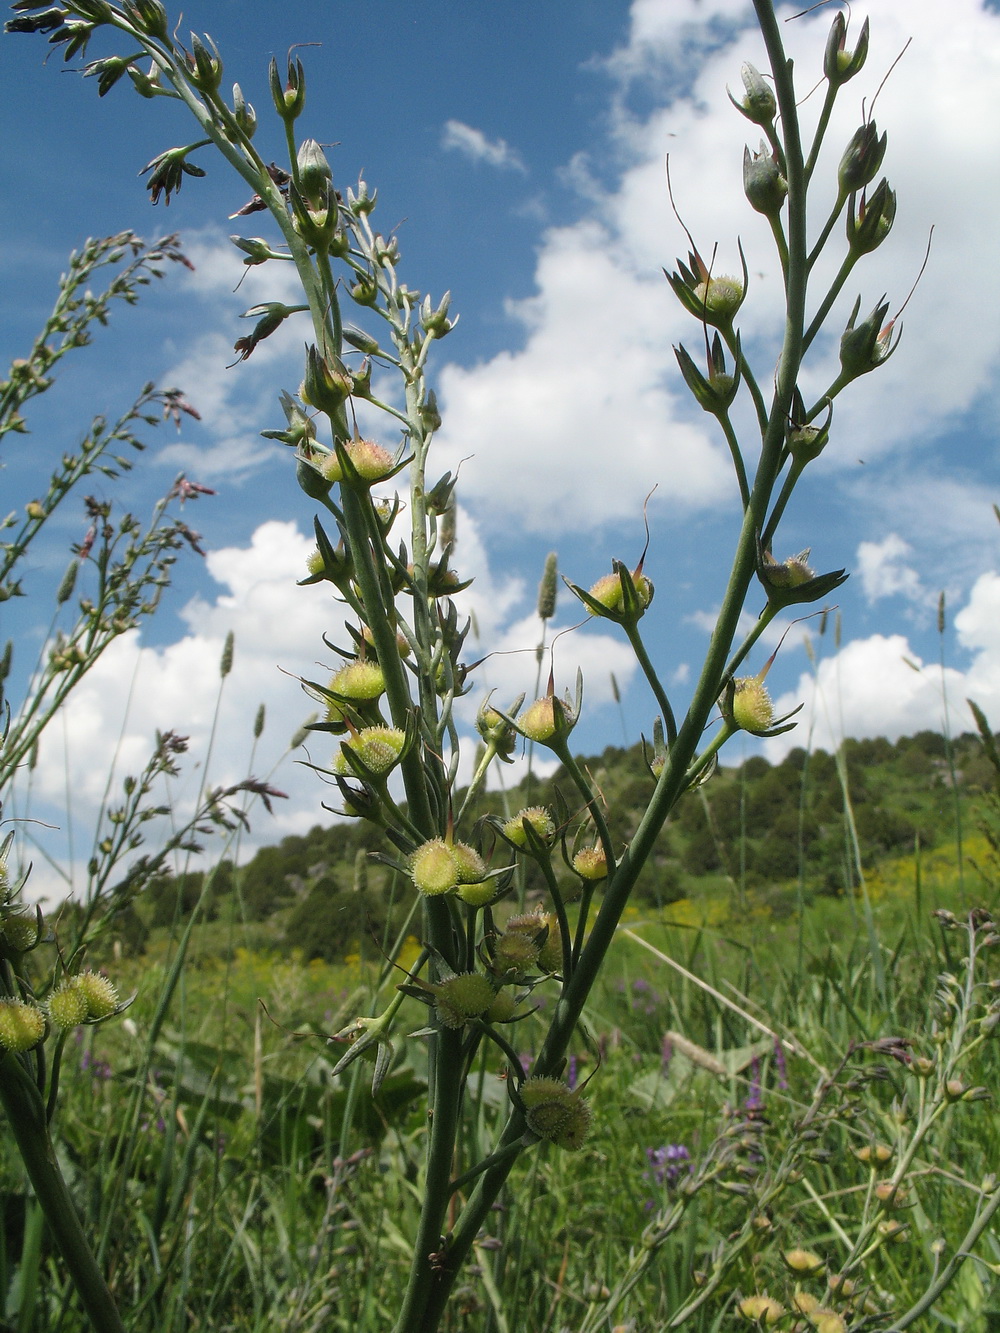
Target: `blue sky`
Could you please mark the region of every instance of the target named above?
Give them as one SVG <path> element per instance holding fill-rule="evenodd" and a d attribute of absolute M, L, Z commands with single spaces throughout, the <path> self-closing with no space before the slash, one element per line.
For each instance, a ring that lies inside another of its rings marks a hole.
<path fill-rule="evenodd" d="M 763 63 L 748 6 L 737 0 L 639 0 L 484 6 L 429 0 L 411 7 L 191 0 L 184 27 L 211 34 L 262 122 L 257 137 L 280 162 L 281 140 L 269 109 L 266 62 L 301 41 L 309 91 L 299 130 L 326 144 L 338 186 L 364 176 L 379 191 L 378 228 L 399 235 L 402 280 L 436 297 L 449 288 L 461 323 L 439 349 L 435 375 L 446 420 L 438 442 L 441 471 L 463 461 L 458 564 L 478 579 L 467 599 L 490 659 L 481 677 L 503 697 L 534 688 L 535 590 L 546 551 L 557 550 L 563 574 L 588 586 L 618 557 L 634 563 L 643 547 L 643 500 L 651 490 L 649 573 L 658 590 L 646 623 L 653 652 L 682 709 L 722 588 L 738 515 L 735 485 L 710 420 L 687 403 L 670 347 L 682 339 L 695 351 L 700 331 L 679 309 L 659 271 L 688 250 L 667 198 L 663 160 L 669 152 L 675 199 L 704 254 L 718 242 L 718 270 L 734 269 L 739 235 L 751 261 L 743 334 L 765 383 L 780 311 L 775 266 L 764 225 L 741 197 L 740 162 L 752 128 L 726 102 L 745 58 Z M 155 433 L 149 454 L 121 491 L 129 504 L 146 509 L 180 469 L 219 492 L 188 513 L 210 550 L 207 562 L 186 561 L 163 612 L 138 641 L 123 642 L 77 698 L 63 729 L 67 752 L 41 754 L 37 796 L 58 802 L 68 761 L 81 812 L 100 798 L 114 737 L 123 736 L 121 764 L 135 766 L 155 727 L 175 727 L 203 746 L 211 720 L 222 639 L 233 628 L 237 649 L 212 766 L 217 782 L 241 777 L 256 704 L 267 699 L 269 720 L 257 769 L 267 769 L 309 709 L 294 680 L 326 660 L 320 634 L 339 625 L 336 608 L 315 589 L 296 590 L 313 520 L 283 452 L 258 437 L 279 422 L 278 391 L 298 385 L 304 330 L 289 329 L 228 371 L 241 312 L 258 300 L 290 298 L 268 266 L 233 293 L 243 269 L 227 235 L 258 232 L 257 219 L 228 222 L 247 191 L 222 163 L 203 153 L 206 180 L 188 180 L 168 208 L 151 209 L 137 171 L 160 150 L 196 137 L 178 107 L 140 101 L 123 85 L 99 102 L 93 85 L 44 60 L 42 39 L 0 38 L 3 169 L 0 352 L 18 356 L 48 307 L 67 252 L 89 234 L 180 231 L 197 272 L 173 275 L 84 354 L 4 456 L 10 509 L 92 412 L 119 410 L 145 378 L 180 385 L 204 415 L 202 426 Z M 848 567 L 853 577 L 837 594 L 842 637 L 811 638 L 816 679 L 800 626 L 787 636 L 768 681 L 782 706 L 805 702 L 800 728 L 768 748 L 774 759 L 793 743 L 832 743 L 839 734 L 895 736 L 942 724 L 945 680 L 953 728 L 967 729 L 966 694 L 1000 719 L 1000 575 L 997 571 L 998 430 L 993 406 L 1000 376 L 999 279 L 991 225 L 1000 199 L 1000 16 L 976 0 L 950 3 L 946 26 L 932 0 L 884 0 L 872 8 L 872 52 L 831 132 L 828 173 L 907 37 L 912 43 L 879 96 L 875 116 L 890 138 L 883 169 L 900 197 L 896 225 L 887 245 L 852 277 L 805 379 L 818 393 L 830 377 L 840 331 L 857 294 L 867 311 L 885 291 L 895 312 L 913 284 L 932 225 L 936 231 L 930 265 L 906 312 L 899 353 L 840 399 L 830 448 L 805 476 L 774 547 L 779 558 L 811 546 L 817 570 Z M 555 671 L 567 684 L 582 663 L 588 702 L 578 744 L 585 753 L 650 732 L 653 710 L 620 640 L 594 626 L 558 640 Z M 276 780 L 294 799 L 254 831 L 265 842 L 318 821 L 322 793 L 307 770 L 286 763 Z M 815 80 L 833 6 L 785 26 L 803 91 Z M 15 634 L 26 665 L 39 601 L 0 608 L 0 636 Z M 65 568 L 65 547 L 37 560 L 37 590 Z M 944 589 L 949 612 L 941 676 L 935 608 Z M 140 647 L 138 688 L 124 724 L 119 705 Z M 576 623 L 575 604 L 562 595 L 555 628 Z M 612 701 L 611 672 L 626 693 L 622 710 Z M 853 5 L 852 35 L 870 7 Z M 761 667 L 777 635 L 749 665 Z"/>

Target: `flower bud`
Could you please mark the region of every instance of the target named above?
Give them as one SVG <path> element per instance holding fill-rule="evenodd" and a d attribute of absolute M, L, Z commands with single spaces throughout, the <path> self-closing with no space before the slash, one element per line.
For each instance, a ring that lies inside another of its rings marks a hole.
<path fill-rule="evenodd" d="M 787 181 L 781 173 L 776 159 L 763 140 L 758 152 L 752 154 L 747 146 L 744 151 L 743 178 L 745 194 L 753 209 L 770 218 L 776 217 L 783 205 L 788 191 Z"/>
<path fill-rule="evenodd" d="M 807 564 L 811 550 L 807 548 L 797 555 L 779 563 L 768 553 L 764 553 L 763 567 L 765 582 L 775 588 L 792 588 L 799 587 L 813 579 L 816 573 Z"/>
<path fill-rule="evenodd" d="M 233 115 L 238 127 L 247 139 L 252 139 L 257 127 L 257 118 L 253 106 L 245 100 L 239 84 L 233 84 Z"/>
<path fill-rule="evenodd" d="M 493 879 L 483 878 L 482 880 L 465 882 L 460 881 L 457 890 L 457 895 L 467 906 L 478 909 L 490 904 L 497 895 L 497 888 Z"/>
<path fill-rule="evenodd" d="M 491 966 L 496 975 L 509 981 L 519 979 L 536 964 L 539 954 L 539 948 L 533 936 L 524 931 L 507 929 L 496 941 Z"/>
<path fill-rule="evenodd" d="M 860 307 L 860 296 L 854 307 L 846 329 L 841 339 L 840 354 L 842 377 L 848 382 L 881 366 L 895 350 L 898 340 L 893 341 L 894 320 L 882 324 L 889 307 L 887 301 L 880 302 L 862 323 L 854 326 Z"/>
<path fill-rule="evenodd" d="M 314 139 L 310 138 L 303 141 L 297 152 L 298 181 L 300 190 L 305 200 L 314 210 L 328 208 L 332 186 L 332 172 L 328 159 L 319 144 Z"/>
<path fill-rule="evenodd" d="M 853 52 L 846 51 L 847 24 L 842 12 L 836 15 L 828 38 L 824 56 L 824 74 L 832 85 L 839 86 L 845 83 L 863 68 L 868 52 L 869 44 L 869 18 L 865 18 L 857 44 Z"/>
<path fill-rule="evenodd" d="M 745 90 L 745 97 L 739 102 L 729 93 L 730 101 L 749 121 L 762 126 L 773 123 L 777 108 L 774 92 L 759 71 L 752 64 L 746 63 L 741 67 L 741 76 Z"/>
<path fill-rule="evenodd" d="M 166 41 L 169 36 L 168 16 L 164 6 L 157 0 L 124 0 L 123 8 L 130 22 L 144 34 L 161 41 Z"/>
<path fill-rule="evenodd" d="M 885 240 L 891 230 L 896 212 L 896 194 L 889 187 L 884 177 L 868 200 L 863 190 L 858 202 L 856 214 L 849 206 L 846 216 L 847 238 L 852 255 L 859 256 L 872 252 Z"/>
<path fill-rule="evenodd" d="M 39 919 L 37 915 L 15 913 L 4 917 L 0 921 L 0 940 L 13 953 L 25 953 L 35 948 L 39 940 Z"/>
<path fill-rule="evenodd" d="M 739 374 L 731 374 L 726 371 L 724 353 L 720 336 L 716 333 L 711 353 L 707 380 L 682 344 L 674 347 L 675 355 L 686 384 L 703 410 L 717 416 L 728 410 L 735 398 L 739 387 Z"/>
<path fill-rule="evenodd" d="M 272 57 L 269 68 L 269 82 L 275 108 L 281 118 L 289 123 L 295 120 L 303 111 L 305 96 L 305 87 L 304 70 L 300 60 L 288 61 L 286 86 L 282 87 L 276 60 Z"/>
<path fill-rule="evenodd" d="M 855 1157 L 861 1162 L 868 1164 L 880 1166 L 884 1165 L 890 1161 L 893 1155 L 893 1147 L 883 1143 L 865 1145 L 854 1150 Z"/>
<path fill-rule="evenodd" d="M 501 988 L 496 994 L 493 1002 L 483 1016 L 488 1023 L 501 1023 L 508 1022 L 513 1016 L 516 1010 L 518 1001 L 513 992 L 508 988 Z"/>
<path fill-rule="evenodd" d="M 823 1260 L 813 1252 L 799 1248 L 794 1248 L 783 1253 L 784 1262 L 792 1272 L 804 1275 L 811 1275 L 819 1272 L 823 1267 Z"/>
<path fill-rule="evenodd" d="M 457 866 L 460 886 L 479 885 L 485 878 L 487 874 L 486 866 L 481 856 L 477 850 L 465 842 L 456 842 L 451 845 L 451 854 Z"/>
<path fill-rule="evenodd" d="M 699 253 L 695 250 L 689 254 L 689 265 L 678 259 L 678 272 L 670 273 L 664 268 L 664 275 L 681 304 L 699 321 L 722 330 L 731 330 L 734 318 L 745 297 L 748 274 L 742 252 L 743 268 L 743 280 L 729 275 L 712 276 Z"/>
<path fill-rule="evenodd" d="M 549 742 L 557 733 L 556 708 L 562 709 L 562 705 L 552 694 L 538 699 L 517 718 L 518 727 L 522 734 L 530 740 L 541 743 Z"/>
<path fill-rule="evenodd" d="M 433 839 L 424 843 L 413 852 L 410 859 L 410 873 L 417 890 L 427 896 L 439 896 L 454 891 L 459 883 L 459 869 L 448 845 L 443 839 Z"/>
<path fill-rule="evenodd" d="M 88 969 L 78 974 L 74 979 L 76 985 L 85 998 L 87 1009 L 87 1020 L 92 1021 L 99 1021 L 112 1015 L 118 1007 L 119 1003 L 117 989 L 107 977 Z"/>
<path fill-rule="evenodd" d="M 303 403 L 333 415 L 340 409 L 353 389 L 353 380 L 348 369 L 340 359 L 334 355 L 330 364 L 321 354 L 314 344 L 307 348 L 306 375 L 299 392 Z"/>
<path fill-rule="evenodd" d="M 838 170 L 838 180 L 843 198 L 859 190 L 873 180 L 881 165 L 886 151 L 887 136 L 883 133 L 880 140 L 874 120 L 868 121 L 855 132 L 841 160 Z"/>
<path fill-rule="evenodd" d="M 45 1035 L 45 1014 L 36 1006 L 18 999 L 4 998 L 0 1000 L 0 1048 L 12 1052 L 26 1052 L 38 1045 Z"/>
<path fill-rule="evenodd" d="M 493 744 L 496 754 L 505 759 L 512 754 L 516 746 L 517 736 L 512 726 L 494 709 L 484 702 L 477 713 L 476 722 L 477 731 L 484 741 Z"/>
<path fill-rule="evenodd" d="M 449 290 L 444 295 L 436 308 L 432 308 L 430 296 L 426 296 L 421 307 L 421 325 L 427 334 L 440 338 L 446 336 L 454 327 L 456 321 L 452 321 L 448 317 L 451 295 Z"/>
<path fill-rule="evenodd" d="M 357 194 L 349 188 L 347 192 L 348 209 L 356 217 L 369 215 L 375 208 L 377 200 L 377 192 L 369 196 L 367 184 L 363 179 L 359 179 Z"/>
<path fill-rule="evenodd" d="M 374 441 L 360 438 L 353 438 L 345 442 L 338 442 L 338 449 L 323 456 L 319 466 L 323 477 L 329 482 L 354 482 L 369 485 L 384 479 L 393 471 L 395 460 L 388 450 Z M 344 466 L 340 451 L 346 456 L 348 467 Z"/>
<path fill-rule="evenodd" d="M 217 47 L 212 39 L 206 33 L 206 40 L 211 48 L 211 53 L 195 33 L 191 33 L 192 53 L 185 53 L 189 80 L 200 92 L 215 93 L 221 84 L 222 74 L 222 64 Z"/>

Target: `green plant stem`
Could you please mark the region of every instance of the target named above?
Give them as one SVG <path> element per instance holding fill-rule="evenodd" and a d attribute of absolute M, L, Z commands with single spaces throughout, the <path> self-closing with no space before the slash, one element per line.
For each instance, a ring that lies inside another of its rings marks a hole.
<path fill-rule="evenodd" d="M 744 462 L 735 430 L 727 413 L 722 411 L 717 417 L 726 439 L 730 452 L 739 487 L 742 506 L 744 510 L 749 506 L 750 492 Z"/>
<path fill-rule="evenodd" d="M 835 278 L 812 320 L 804 337 L 803 352 L 807 351 L 826 319 L 834 303 L 842 290 L 856 263 L 858 257 L 852 250 L 845 257 Z M 824 396 L 832 399 L 836 395 L 832 389 Z"/>
<path fill-rule="evenodd" d="M 899 1318 L 886 1328 L 885 1333 L 901 1333 L 932 1308 L 939 1297 L 951 1283 L 1000 1208 L 1000 1189 L 996 1189 L 987 1206 L 976 1217 L 951 1258 L 941 1271 L 937 1278 L 927 1289 L 919 1300 Z"/>
<path fill-rule="evenodd" d="M 836 98 L 838 89 L 837 85 L 828 81 L 824 103 L 817 124 L 809 154 L 804 167 L 804 175 L 807 185 L 811 179 L 825 135 Z M 810 268 L 814 257 L 810 254 Z"/>
<path fill-rule="evenodd" d="M 125 1328 L 113 1298 L 86 1238 L 77 1210 L 58 1165 L 45 1120 L 45 1110 L 37 1088 L 15 1057 L 7 1055 L 0 1062 L 0 1100 L 36 1197 L 92 1325 L 100 1333 L 125 1333 Z"/>

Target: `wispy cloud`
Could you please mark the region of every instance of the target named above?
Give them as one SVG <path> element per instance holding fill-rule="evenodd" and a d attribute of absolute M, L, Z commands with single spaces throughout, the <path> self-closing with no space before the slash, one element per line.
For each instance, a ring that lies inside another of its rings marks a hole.
<path fill-rule="evenodd" d="M 450 118 L 444 125 L 441 142 L 442 149 L 460 152 L 474 162 L 480 162 L 499 170 L 512 170 L 526 174 L 526 167 L 519 153 L 502 138 L 491 140 L 480 130 Z"/>

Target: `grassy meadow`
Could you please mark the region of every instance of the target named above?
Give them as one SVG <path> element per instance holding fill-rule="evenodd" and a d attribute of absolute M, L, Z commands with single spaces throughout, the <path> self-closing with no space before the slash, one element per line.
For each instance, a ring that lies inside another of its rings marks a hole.
<path fill-rule="evenodd" d="M 697 893 L 660 906 L 648 896 L 628 909 L 569 1061 L 567 1079 L 588 1091 L 594 1123 L 580 1152 L 539 1144 L 519 1161 L 508 1189 L 520 1197 L 516 1218 L 500 1199 L 447 1319 L 452 1330 L 640 1330 L 729 1327 L 755 1293 L 781 1304 L 780 1328 L 881 1328 L 916 1299 L 940 1270 L 943 1239 L 964 1235 L 983 1207 L 982 1179 L 1000 1160 L 1000 1137 L 993 1100 L 953 1100 L 921 1138 L 923 1086 L 915 1061 L 945 1052 L 957 1010 L 938 977 L 964 984 L 969 939 L 931 914 L 997 905 L 990 865 L 988 793 L 967 806 L 961 867 L 952 837 L 925 851 L 872 859 L 849 893 L 796 894 L 796 884 L 737 887 L 709 873 Z M 374 1099 L 366 1060 L 332 1077 L 344 1044 L 327 1038 L 386 1005 L 419 947 L 409 936 L 392 967 L 363 932 L 349 955 L 334 963 L 279 945 L 276 922 L 249 920 L 233 894 L 185 938 L 186 917 L 152 932 L 140 954 L 112 947 L 104 963 L 134 1001 L 124 1019 L 71 1034 L 63 1049 L 56 1131 L 58 1150 L 131 1330 L 349 1330 L 385 1327 L 402 1292 L 418 1217 L 427 1066 L 420 1005 L 405 1004 L 394 1031 L 394 1061 Z M 9 1327 L 29 1331 L 84 1328 L 16 1159 L 5 1146 L 2 1170 L 5 1221 L 0 1271 Z M 923 1327 L 951 1327 L 981 1333 L 1000 1327 L 1000 1233 L 991 1224 Z M 477 1064 L 476 1116 L 465 1128 L 470 1162 L 488 1153 L 508 1109 L 504 1061 L 487 1046 Z M 508 1034 L 525 1064 L 534 1055 L 551 1001 L 542 985 Z M 966 1087 L 997 1088 L 995 1041 L 960 1057 Z M 864 1228 L 898 1223 L 898 1235 L 874 1236 L 845 1291 L 836 1290 L 837 1271 Z M 879 1185 L 918 1138 L 898 1199 L 875 1205 Z M 722 1279 L 699 1304 L 723 1237 L 737 1237 Z M 987 1005 L 989 992 L 971 992 L 963 1043 Z M 997 973 L 987 946 L 972 964 L 981 983 Z M 889 1154 L 885 1165 L 863 1160 L 877 1144 Z"/>

